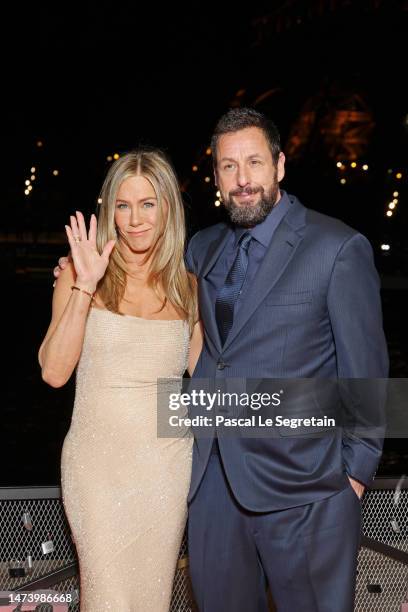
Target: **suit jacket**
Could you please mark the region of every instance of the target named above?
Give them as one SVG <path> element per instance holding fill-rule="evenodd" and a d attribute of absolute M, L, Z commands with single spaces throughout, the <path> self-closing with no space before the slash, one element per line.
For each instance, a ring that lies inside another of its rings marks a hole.
<path fill-rule="evenodd" d="M 319 437 L 307 436 L 304 429 L 294 430 L 279 427 L 277 436 L 255 438 L 238 436 L 219 437 L 220 452 L 228 481 L 238 502 L 248 510 L 262 512 L 283 509 L 312 502 L 329 496 L 348 486 L 347 473 L 368 486 L 372 482 L 382 453 L 382 436 L 365 437 L 358 426 L 357 411 L 362 422 L 372 415 L 374 424 L 382 431 L 384 396 L 376 384 L 368 393 L 347 388 L 350 379 L 385 379 L 388 375 L 388 357 L 382 322 L 379 278 L 374 265 L 371 246 L 365 237 L 340 221 L 305 208 L 296 197 L 290 196 L 291 206 L 277 228 L 255 278 L 245 294 L 226 341 L 222 347 L 208 285 L 208 278 L 225 245 L 232 227 L 224 222 L 198 232 L 190 241 L 186 256 L 187 266 L 198 278 L 200 311 L 205 330 L 204 346 L 192 378 L 212 379 L 215 385 L 227 378 L 270 379 L 325 379 L 345 382 L 328 393 L 329 403 L 324 407 L 330 411 L 338 401 L 349 415 L 346 426 Z M 193 467 L 189 501 L 193 498 L 204 474 L 211 450 L 212 439 L 196 437 L 194 442 Z"/>

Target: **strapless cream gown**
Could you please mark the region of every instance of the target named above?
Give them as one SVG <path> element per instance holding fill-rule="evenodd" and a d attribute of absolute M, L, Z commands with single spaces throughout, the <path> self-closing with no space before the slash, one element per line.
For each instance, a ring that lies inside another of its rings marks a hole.
<path fill-rule="evenodd" d="M 63 503 L 77 551 L 80 569 L 80 612 L 169 612 L 173 580 L 187 515 L 187 496 L 190 482 L 192 453 L 192 439 L 188 434 L 180 438 L 157 438 L 157 377 L 180 379 L 187 366 L 189 339 L 188 323 L 178 320 L 149 320 L 91 307 L 88 317 L 83 347 L 76 374 L 76 393 L 71 425 L 63 444 L 61 462 L 61 483 Z"/>

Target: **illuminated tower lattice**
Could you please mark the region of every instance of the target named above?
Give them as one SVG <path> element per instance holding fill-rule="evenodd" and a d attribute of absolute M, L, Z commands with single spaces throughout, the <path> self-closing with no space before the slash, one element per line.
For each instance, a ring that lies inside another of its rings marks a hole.
<path fill-rule="evenodd" d="M 308 154 L 323 152 L 330 158 L 353 161 L 363 157 L 366 152 L 370 142 L 370 138 L 375 125 L 373 114 L 361 96 L 357 94 L 342 95 L 330 100 L 320 93 L 307 101 L 291 129 L 285 149 L 289 159 L 296 160 Z"/>

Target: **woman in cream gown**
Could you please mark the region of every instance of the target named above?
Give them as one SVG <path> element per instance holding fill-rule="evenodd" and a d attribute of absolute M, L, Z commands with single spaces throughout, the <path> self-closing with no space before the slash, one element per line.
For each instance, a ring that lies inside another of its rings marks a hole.
<path fill-rule="evenodd" d="M 61 463 L 62 498 L 79 558 L 81 612 L 167 612 L 170 605 L 173 579 L 187 516 L 186 502 L 191 474 L 192 439 L 187 430 L 178 438 L 159 438 L 157 434 L 157 378 L 171 379 L 181 386 L 181 377 L 187 368 L 192 372 L 201 349 L 202 331 L 196 316 L 196 286 L 185 270 L 183 260 L 183 231 L 173 232 L 172 227 L 179 229 L 181 200 L 176 179 L 168 161 L 160 152 L 142 150 L 125 155 L 110 169 L 102 191 L 102 207 L 98 222 L 92 217 L 88 235 L 82 214 L 71 217 L 71 226 L 66 226 L 73 260 L 59 276 L 54 293 L 52 322 L 38 354 L 44 380 L 56 388 L 64 384 L 76 366 L 76 393 L 71 425 L 63 445 Z M 125 288 L 115 305 L 115 287 L 108 272 L 117 273 L 116 266 L 125 268 Z M 169 270 L 182 281 L 175 288 L 159 278 Z M 109 212 L 115 223 L 116 243 L 109 231 Z M 149 283 L 149 274 L 157 266 L 159 283 Z"/>

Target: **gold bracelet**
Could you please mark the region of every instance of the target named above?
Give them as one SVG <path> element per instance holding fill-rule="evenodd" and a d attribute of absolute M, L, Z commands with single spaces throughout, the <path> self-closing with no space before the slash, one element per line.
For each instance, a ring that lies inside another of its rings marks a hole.
<path fill-rule="evenodd" d="M 90 292 L 86 291 L 86 290 L 76 286 L 71 286 L 71 290 L 77 290 L 82 292 L 86 294 L 91 297 L 92 301 L 94 298 L 94 294 Z"/>

